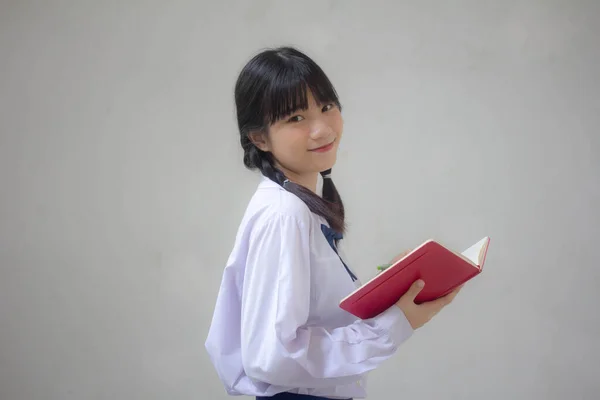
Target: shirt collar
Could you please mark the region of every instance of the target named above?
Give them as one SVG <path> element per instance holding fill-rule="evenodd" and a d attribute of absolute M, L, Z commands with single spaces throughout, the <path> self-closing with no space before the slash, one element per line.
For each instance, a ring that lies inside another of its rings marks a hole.
<path fill-rule="evenodd" d="M 277 188 L 283 190 L 283 187 L 269 178 L 263 175 L 259 185 L 260 188 Z"/>

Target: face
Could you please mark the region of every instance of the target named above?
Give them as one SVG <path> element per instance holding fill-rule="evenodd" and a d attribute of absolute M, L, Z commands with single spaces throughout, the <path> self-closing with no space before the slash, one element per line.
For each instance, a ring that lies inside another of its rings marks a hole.
<path fill-rule="evenodd" d="M 334 104 L 318 104 L 308 90 L 308 109 L 298 111 L 283 118 L 271 125 L 267 134 L 253 134 L 251 139 L 259 149 L 272 153 L 278 166 L 289 179 L 298 183 L 309 182 L 316 182 L 317 174 L 330 168 L 335 164 L 338 146 L 342 136 L 343 126 L 343 120 L 339 108 Z"/>

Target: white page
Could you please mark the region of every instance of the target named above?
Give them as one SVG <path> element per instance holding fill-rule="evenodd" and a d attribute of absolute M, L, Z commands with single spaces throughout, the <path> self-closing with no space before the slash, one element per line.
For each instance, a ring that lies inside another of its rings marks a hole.
<path fill-rule="evenodd" d="M 481 260 L 480 259 L 481 252 L 483 248 L 487 242 L 488 238 L 486 237 L 485 237 L 475 244 L 466 250 L 462 252 L 462 255 L 473 262 L 474 264 L 479 266 Z"/>

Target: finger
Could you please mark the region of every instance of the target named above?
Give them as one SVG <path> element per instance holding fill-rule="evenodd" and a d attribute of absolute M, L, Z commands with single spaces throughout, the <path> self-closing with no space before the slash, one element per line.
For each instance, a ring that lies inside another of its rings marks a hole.
<path fill-rule="evenodd" d="M 452 291 L 444 296 L 440 298 L 445 304 L 446 305 L 453 301 L 454 297 L 455 298 L 462 288 L 462 285 L 456 288 Z"/>
<path fill-rule="evenodd" d="M 419 279 L 414 282 L 413 283 L 409 289 L 402 297 L 413 302 L 424 286 L 424 281 L 420 279 Z"/>
<path fill-rule="evenodd" d="M 460 291 L 461 289 L 459 288 L 457 288 L 440 298 L 446 300 L 446 305 L 450 303 L 457 295 Z"/>
<path fill-rule="evenodd" d="M 438 313 L 441 309 L 450 304 L 459 292 L 462 287 L 458 287 L 450 293 L 435 300 L 422 304 L 429 312 L 434 313 Z"/>
<path fill-rule="evenodd" d="M 434 315 L 438 313 L 443 308 L 448 304 L 449 304 L 448 300 L 444 297 L 425 303 L 421 304 L 421 306 L 425 309 L 427 313 Z"/>

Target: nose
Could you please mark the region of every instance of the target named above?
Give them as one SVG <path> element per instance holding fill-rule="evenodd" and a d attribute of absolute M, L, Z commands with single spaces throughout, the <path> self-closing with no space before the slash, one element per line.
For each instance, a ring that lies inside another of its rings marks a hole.
<path fill-rule="evenodd" d="M 311 139 L 316 140 L 332 136 L 334 132 L 333 133 L 333 129 L 324 118 L 316 118 L 311 125 L 311 129 L 310 133 Z"/>

